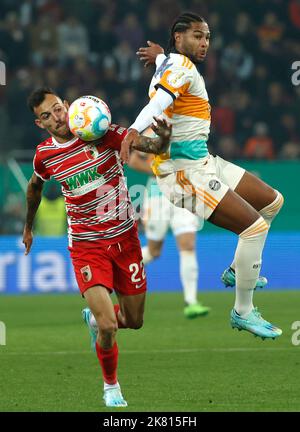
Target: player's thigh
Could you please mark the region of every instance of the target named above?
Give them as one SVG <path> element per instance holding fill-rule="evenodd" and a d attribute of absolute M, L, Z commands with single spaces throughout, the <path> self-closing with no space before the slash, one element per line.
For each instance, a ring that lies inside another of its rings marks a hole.
<path fill-rule="evenodd" d="M 160 241 L 149 239 L 147 236 L 147 244 L 150 254 L 155 258 L 160 256 L 164 240 L 158 240 Z"/>
<path fill-rule="evenodd" d="M 246 201 L 242 198 L 235 192 L 229 189 L 225 195 L 211 215 L 208 220 L 215 225 L 216 225 L 231 231 L 237 234 L 239 234 L 253 224 L 260 216 L 258 212 Z"/>
<path fill-rule="evenodd" d="M 195 232 L 186 232 L 176 236 L 176 240 L 178 248 L 181 251 L 191 251 L 195 250 L 196 236 Z"/>
<path fill-rule="evenodd" d="M 170 223 L 172 231 L 176 239 L 179 250 L 193 250 L 195 246 L 195 234 L 200 226 L 200 220 L 197 216 L 186 209 L 182 209 L 171 204 L 173 208 L 173 214 Z"/>
<path fill-rule="evenodd" d="M 113 265 L 106 246 L 102 245 L 97 245 L 97 246 L 88 248 L 78 247 L 71 249 L 71 258 L 78 286 L 82 294 L 91 287 L 97 286 L 104 286 L 113 292 Z"/>
<path fill-rule="evenodd" d="M 143 217 L 143 221 L 145 228 L 145 233 L 148 240 L 152 240 L 158 242 L 162 242 L 167 232 L 169 226 L 170 220 L 170 214 L 168 202 L 166 198 L 162 195 L 158 195 L 147 199 L 144 205 Z"/>
<path fill-rule="evenodd" d="M 131 235 L 119 243 L 119 253 L 114 257 L 113 264 L 114 281 L 113 282 L 115 291 L 119 294 L 124 295 L 138 295 L 146 291 L 147 286 L 146 277 L 140 243 L 136 232 L 132 232 Z"/>
<path fill-rule="evenodd" d="M 139 328 L 142 326 L 145 306 L 146 293 L 144 292 L 140 294 L 134 295 L 124 295 L 117 292 L 117 296 L 119 301 L 120 308 L 123 315 L 128 326 L 132 328 Z"/>
<path fill-rule="evenodd" d="M 273 188 L 257 177 L 237 165 L 227 161 L 218 156 L 214 158 L 216 166 L 216 171 L 221 180 L 229 186 L 233 190 L 253 207 L 259 211 L 274 201 L 276 197 L 276 192 Z"/>
<path fill-rule="evenodd" d="M 259 211 L 261 210 L 270 204 L 276 199 L 277 193 L 273 188 L 257 177 L 250 173 L 246 171 L 244 175 L 234 191 L 250 204 L 257 210 Z"/>
<path fill-rule="evenodd" d="M 110 292 L 103 286 L 97 285 L 87 289 L 83 294 L 96 320 L 98 327 L 102 330 L 109 330 L 114 331 L 116 328 L 116 324 L 117 324 L 112 301 L 110 296 Z"/>

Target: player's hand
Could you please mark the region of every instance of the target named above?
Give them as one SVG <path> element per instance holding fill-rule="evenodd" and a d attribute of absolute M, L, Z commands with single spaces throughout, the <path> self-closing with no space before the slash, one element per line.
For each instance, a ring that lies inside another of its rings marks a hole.
<path fill-rule="evenodd" d="M 32 245 L 33 239 L 33 235 L 32 231 L 25 226 L 23 233 L 23 243 L 25 246 L 25 255 L 28 255 L 30 251 Z"/>
<path fill-rule="evenodd" d="M 163 142 L 169 143 L 172 131 L 172 125 L 168 123 L 165 119 L 161 119 L 157 117 L 153 117 L 156 123 L 155 125 L 154 122 L 151 126 L 152 130 L 154 131 L 156 135 L 160 136 L 162 138 Z"/>
<path fill-rule="evenodd" d="M 122 160 L 126 163 L 130 162 L 129 161 L 130 155 L 130 149 L 136 139 L 139 135 L 138 131 L 134 129 L 130 129 L 127 134 L 123 140 L 121 144 L 120 156 Z"/>
<path fill-rule="evenodd" d="M 157 55 L 162 54 L 164 54 L 164 49 L 159 45 L 153 42 L 149 41 L 147 41 L 148 47 L 141 47 L 136 53 L 141 61 L 145 61 L 144 67 L 146 67 L 151 64 L 154 64 L 156 59 Z"/>

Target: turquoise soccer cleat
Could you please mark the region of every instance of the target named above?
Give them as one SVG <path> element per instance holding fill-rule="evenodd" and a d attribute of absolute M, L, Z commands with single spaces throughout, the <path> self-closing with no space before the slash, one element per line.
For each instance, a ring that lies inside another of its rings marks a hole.
<path fill-rule="evenodd" d="M 108 389 L 104 391 L 104 395 L 103 397 L 106 407 L 127 407 L 127 403 L 123 397 L 120 388 L 111 388 L 113 389 Z"/>
<path fill-rule="evenodd" d="M 234 287 L 235 285 L 235 271 L 230 267 L 223 272 L 223 273 L 221 277 L 222 282 L 224 283 L 225 287 Z M 267 284 L 267 278 L 260 276 L 257 281 L 256 285 L 254 289 L 260 288 L 260 289 L 264 288 Z"/>
<path fill-rule="evenodd" d="M 247 316 L 246 318 L 242 318 L 233 308 L 230 315 L 231 317 L 230 321 L 232 328 L 236 328 L 239 330 L 245 330 L 249 332 L 254 334 L 254 336 L 260 336 L 263 340 L 266 338 L 270 338 L 274 339 L 282 334 L 282 330 L 267 321 L 263 319 L 257 308 L 254 308 Z"/>
<path fill-rule="evenodd" d="M 189 319 L 191 319 L 195 318 L 199 316 L 204 316 L 208 314 L 210 312 L 211 308 L 206 306 L 204 306 L 199 302 L 195 304 L 186 305 L 184 308 L 184 316 Z"/>
<path fill-rule="evenodd" d="M 96 347 L 95 346 L 97 338 L 98 330 L 90 324 L 90 318 L 92 314 L 91 310 L 88 308 L 84 308 L 82 311 L 82 317 L 85 323 L 87 324 L 89 332 L 91 339 L 91 347 L 93 351 L 96 351 Z"/>

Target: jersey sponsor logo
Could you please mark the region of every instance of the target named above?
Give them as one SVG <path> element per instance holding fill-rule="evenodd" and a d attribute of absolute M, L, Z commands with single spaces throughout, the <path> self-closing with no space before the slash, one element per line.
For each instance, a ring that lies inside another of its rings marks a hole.
<path fill-rule="evenodd" d="M 181 72 L 172 73 L 167 77 L 167 81 L 172 87 L 177 88 L 181 87 L 184 83 L 184 81 L 185 75 L 183 71 L 179 71 Z"/>
<path fill-rule="evenodd" d="M 83 281 L 86 282 L 87 282 L 91 281 L 92 277 L 92 273 L 91 269 L 89 265 L 83 266 L 80 270 L 82 277 Z"/>
<path fill-rule="evenodd" d="M 102 175 L 97 172 L 98 166 L 91 168 L 84 171 L 80 173 L 67 178 L 66 181 L 70 191 L 74 190 L 98 179 L 104 179 Z"/>
<path fill-rule="evenodd" d="M 209 185 L 210 189 L 214 191 L 218 191 L 221 187 L 221 183 L 217 180 L 210 180 Z"/>

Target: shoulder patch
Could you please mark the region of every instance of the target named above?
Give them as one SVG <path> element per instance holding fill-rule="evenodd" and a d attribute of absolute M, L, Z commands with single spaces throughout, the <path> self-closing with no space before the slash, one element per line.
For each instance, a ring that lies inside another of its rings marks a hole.
<path fill-rule="evenodd" d="M 172 72 L 168 75 L 167 80 L 168 84 L 174 88 L 178 88 L 182 86 L 185 82 L 185 75 L 184 71 L 178 71 L 176 72 Z"/>

